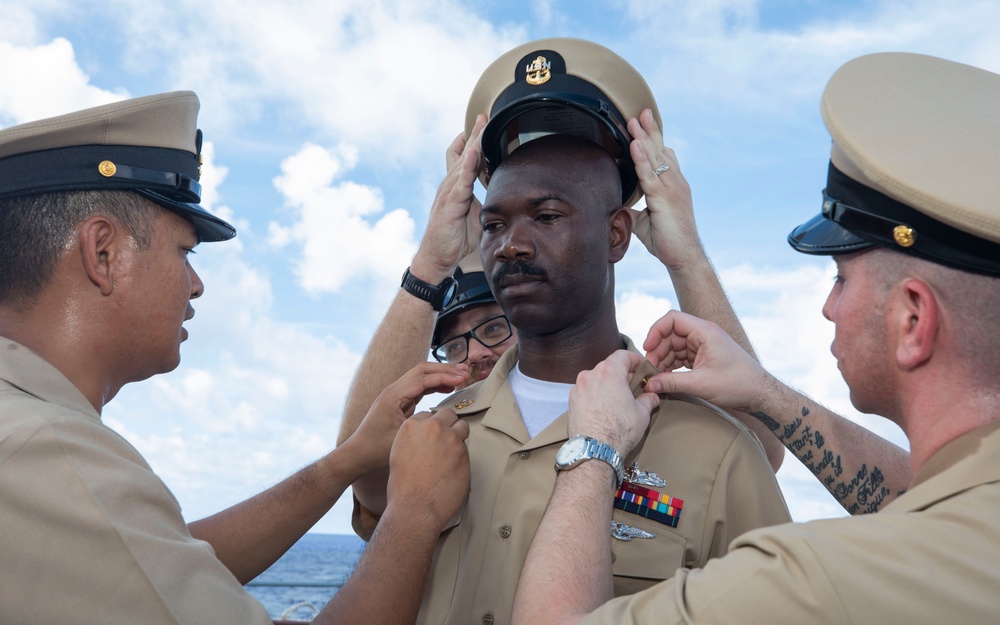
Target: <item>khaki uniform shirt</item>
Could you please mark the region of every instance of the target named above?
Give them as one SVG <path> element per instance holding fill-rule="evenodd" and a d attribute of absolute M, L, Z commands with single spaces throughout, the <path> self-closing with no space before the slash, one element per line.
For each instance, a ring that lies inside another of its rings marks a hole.
<path fill-rule="evenodd" d="M 554 487 L 556 452 L 567 439 L 567 415 L 562 415 L 530 441 L 507 379 L 519 353 L 517 347 L 507 350 L 486 380 L 449 398 L 440 405 L 451 407 L 471 426 L 468 442 L 471 465 L 471 482 L 468 500 L 438 541 L 418 624 L 500 625 L 510 622 L 514 593 L 527 552 Z M 613 569 L 616 595 L 634 593 L 673 576 L 678 567 L 703 565 L 711 558 L 723 555 L 730 540 L 750 529 L 787 522 L 790 518 L 773 473 L 758 440 L 741 425 L 717 409 L 681 400 L 664 400 L 653 417 L 644 445 L 625 464 L 637 461 L 641 470 L 656 472 L 667 484 L 657 490 L 684 501 L 677 528 L 616 509 L 613 519 L 654 534 L 655 538 L 620 541 L 608 537 L 615 558 Z M 657 371 L 647 362 L 632 384 L 637 394 L 640 379 Z"/>
<path fill-rule="evenodd" d="M 125 624 L 224 623 L 271 623 L 266 610 L 244 590 L 207 543 L 191 538 L 175 498 L 134 448 L 106 425 L 79 390 L 54 367 L 21 345 L 0 337 L 0 624 L 120 623 Z"/>
<path fill-rule="evenodd" d="M 752 532 L 734 542 L 731 553 L 708 564 L 703 570 L 681 572 L 672 580 L 638 595 L 611 601 L 585 619 L 584 623 L 647 624 L 765 624 L 839 623 L 883 625 L 893 623 L 920 624 L 992 624 L 1000 622 L 1000 421 L 960 437 L 939 450 L 917 473 L 908 491 L 876 514 L 787 525 Z"/>

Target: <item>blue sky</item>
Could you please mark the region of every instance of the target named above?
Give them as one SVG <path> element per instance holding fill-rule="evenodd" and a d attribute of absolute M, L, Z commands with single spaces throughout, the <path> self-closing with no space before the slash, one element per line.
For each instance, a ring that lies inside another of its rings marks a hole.
<path fill-rule="evenodd" d="M 702 238 L 764 363 L 788 383 L 900 443 L 906 442 L 896 426 L 853 412 L 829 349 L 833 327 L 819 313 L 834 272 L 829 260 L 796 255 L 784 241 L 789 230 L 818 210 L 830 145 L 817 108 L 825 81 L 840 64 L 863 53 L 894 50 L 926 53 L 1000 72 L 1000 5 L 991 1 L 834 2 L 778 0 L 464 2 L 459 0 L 215 1 L 110 0 L 84 4 L 67 0 L 0 1 L 0 127 L 116 100 L 176 89 L 194 89 L 203 100 L 200 124 L 210 145 L 204 174 L 205 204 L 238 225 L 237 241 L 200 247 L 194 261 L 206 284 L 177 371 L 126 388 L 105 411 L 105 420 L 137 446 L 176 494 L 189 518 L 204 516 L 265 488 L 333 446 L 345 393 L 358 360 L 415 250 L 444 164 L 442 151 L 463 126 L 466 101 L 480 73 L 497 55 L 524 41 L 551 36 L 585 37 L 613 49 L 643 72 L 659 102 L 666 136 L 692 186 Z M 622 330 L 641 341 L 649 324 L 675 302 L 666 274 L 636 241 L 616 273 Z M 796 520 L 844 514 L 806 470 L 789 458 L 778 476 Z M 315 530 L 349 534 L 349 505 L 338 505 Z"/>

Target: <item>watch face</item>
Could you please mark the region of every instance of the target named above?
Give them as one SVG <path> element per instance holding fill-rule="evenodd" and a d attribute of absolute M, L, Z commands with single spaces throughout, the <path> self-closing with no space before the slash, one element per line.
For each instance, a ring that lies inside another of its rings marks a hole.
<path fill-rule="evenodd" d="M 561 447 L 557 453 L 556 460 L 557 464 L 562 465 L 567 465 L 579 460 L 582 456 L 586 445 L 586 439 L 582 436 L 575 436 L 570 439 Z"/>
<path fill-rule="evenodd" d="M 441 302 L 441 308 L 444 309 L 451 303 L 458 289 L 458 282 L 453 279 L 448 282 Z"/>

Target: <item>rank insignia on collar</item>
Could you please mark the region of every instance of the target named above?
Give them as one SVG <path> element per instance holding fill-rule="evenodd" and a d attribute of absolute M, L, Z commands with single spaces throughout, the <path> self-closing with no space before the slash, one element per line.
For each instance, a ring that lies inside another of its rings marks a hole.
<path fill-rule="evenodd" d="M 625 481 L 617 492 L 614 502 L 614 507 L 629 513 L 636 514 L 676 529 L 683 506 L 683 500 Z"/>
<path fill-rule="evenodd" d="M 630 541 L 634 538 L 646 539 L 655 538 L 655 534 L 612 520 L 611 523 L 611 534 L 613 538 L 623 541 Z"/>

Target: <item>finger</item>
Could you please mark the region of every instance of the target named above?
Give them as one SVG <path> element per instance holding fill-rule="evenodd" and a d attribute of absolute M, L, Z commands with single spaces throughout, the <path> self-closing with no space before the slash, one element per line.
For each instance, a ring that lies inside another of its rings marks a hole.
<path fill-rule="evenodd" d="M 442 408 L 434 413 L 430 418 L 439 421 L 446 426 L 450 427 L 458 421 L 458 417 L 452 408 Z"/>
<path fill-rule="evenodd" d="M 639 140 L 634 140 L 630 145 L 630 153 L 632 157 L 636 174 L 643 192 L 648 196 L 655 197 L 660 193 L 664 187 L 661 179 L 654 171 L 659 165 L 652 162 L 651 158 L 646 149 Z"/>
<path fill-rule="evenodd" d="M 459 419 L 454 423 L 452 424 L 451 429 L 458 435 L 461 440 L 466 440 L 470 433 L 470 428 L 468 422 L 460 419 Z"/>
<path fill-rule="evenodd" d="M 602 364 L 606 366 L 611 367 L 613 372 L 622 379 L 628 380 L 635 371 L 642 363 L 644 358 L 640 355 L 627 350 L 617 350 L 608 357 Z"/>
<path fill-rule="evenodd" d="M 697 382 L 702 373 L 695 371 L 676 371 L 660 373 L 650 377 L 647 381 L 646 389 L 651 393 L 665 394 L 678 393 L 685 393 L 697 396 Z"/>
<path fill-rule="evenodd" d="M 650 413 L 659 406 L 660 399 L 653 391 L 643 393 L 636 398 L 637 402 L 644 411 L 648 414 Z M 648 380 L 647 382 L 647 389 L 648 387 Z"/>
<path fill-rule="evenodd" d="M 420 399 L 440 387 L 455 387 L 468 379 L 468 374 L 452 366 L 442 367 L 431 367 L 429 362 L 427 365 L 421 365 L 411 370 L 383 391 L 386 396 L 394 397 L 398 403 Z"/>
<path fill-rule="evenodd" d="M 446 151 L 446 170 L 451 170 L 461 157 L 464 151 L 466 144 L 466 140 L 464 131 L 458 134 L 458 135 L 449 146 Z"/>
<path fill-rule="evenodd" d="M 408 421 L 417 422 L 426 420 L 431 418 L 439 411 L 434 410 L 430 410 L 417 413 L 409 417 Z"/>
<path fill-rule="evenodd" d="M 672 310 L 658 319 L 652 324 L 643 343 L 643 348 L 648 351 L 655 351 L 665 340 L 669 336 L 674 333 L 674 322 L 677 316 L 673 310 Z"/>
<path fill-rule="evenodd" d="M 662 146 L 664 143 L 661 130 L 654 117 L 650 108 L 645 108 L 640 114 L 638 120 L 642 128 L 648 137 L 654 142 Z"/>

